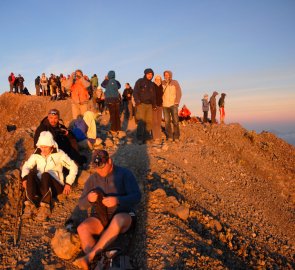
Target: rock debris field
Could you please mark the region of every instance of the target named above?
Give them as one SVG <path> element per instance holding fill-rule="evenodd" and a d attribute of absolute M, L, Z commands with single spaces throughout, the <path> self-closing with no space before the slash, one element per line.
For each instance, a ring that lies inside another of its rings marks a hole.
<path fill-rule="evenodd" d="M 108 114 L 97 117 L 98 135 L 103 141 L 101 147 L 108 150 L 116 164 L 130 169 L 136 176 L 143 195 L 141 203 L 137 210 L 138 217 L 135 235 L 131 241 L 128 250 L 134 269 L 295 269 L 295 147 L 268 132 L 257 133 L 247 130 L 238 124 L 206 125 L 199 123 L 187 123 L 181 126 L 181 139 L 179 143 L 146 144 L 141 146 L 135 142 L 135 122 L 127 122 L 122 118 L 123 131 L 114 137 L 108 133 Z M 34 132 L 39 123 L 51 108 L 58 108 L 66 126 L 71 122 L 71 106 L 69 100 L 51 102 L 49 97 L 26 96 L 15 94 L 4 93 L 0 97 L 0 269 L 76 269 L 71 262 L 75 259 L 65 260 L 58 257 L 53 250 L 51 242 L 57 230 L 63 228 L 66 221 L 72 214 L 82 190 L 89 171 L 81 171 L 71 194 L 67 197 L 55 202 L 53 212 L 49 221 L 42 223 L 31 220 L 16 219 L 17 205 L 20 205 L 19 177 L 22 164 L 33 152 L 33 138 Z"/>

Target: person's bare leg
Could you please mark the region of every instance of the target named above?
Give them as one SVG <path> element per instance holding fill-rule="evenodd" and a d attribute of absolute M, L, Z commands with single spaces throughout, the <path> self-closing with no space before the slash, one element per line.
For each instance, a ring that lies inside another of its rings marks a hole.
<path fill-rule="evenodd" d="M 93 217 L 89 217 L 91 218 L 88 218 L 79 225 L 77 229 L 81 244 L 82 249 L 86 255 L 90 252 L 95 245 L 96 241 L 94 237 L 94 235 L 98 235 L 102 233 L 103 229 L 103 227 L 99 219 Z M 76 259 L 73 263 L 76 266 L 82 269 L 87 270 L 90 268 L 88 267 L 89 261 L 87 255 L 86 256 Z"/>
<path fill-rule="evenodd" d="M 99 240 L 92 249 L 87 255 L 83 257 L 85 261 L 89 263 L 90 262 L 94 259 L 95 255 L 97 254 L 109 245 L 117 238 L 120 233 L 124 233 L 125 232 L 130 228 L 132 220 L 130 215 L 126 213 L 119 213 L 114 216 L 111 222 L 104 232 L 102 234 Z"/>
<path fill-rule="evenodd" d="M 94 237 L 94 235 L 100 235 L 104 229 L 99 219 L 93 217 L 89 217 L 78 226 L 77 231 L 80 238 L 81 246 L 85 254 L 88 254 L 92 249 L 95 245 L 96 241 Z"/>

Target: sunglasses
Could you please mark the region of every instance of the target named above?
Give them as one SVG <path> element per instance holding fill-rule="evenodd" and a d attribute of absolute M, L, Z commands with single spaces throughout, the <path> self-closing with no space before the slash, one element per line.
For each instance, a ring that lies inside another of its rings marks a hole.
<path fill-rule="evenodd" d="M 94 160 L 93 163 L 99 168 L 104 168 L 106 164 L 108 161 L 109 157 L 103 156 L 105 157 L 102 157 L 98 155 L 97 155 Z"/>

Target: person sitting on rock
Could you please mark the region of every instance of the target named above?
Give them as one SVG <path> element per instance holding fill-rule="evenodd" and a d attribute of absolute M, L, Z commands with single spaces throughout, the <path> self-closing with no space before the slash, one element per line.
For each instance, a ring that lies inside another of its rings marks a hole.
<path fill-rule="evenodd" d="M 54 140 L 52 134 L 48 131 L 42 131 L 37 142 L 37 149 L 23 165 L 21 174 L 23 187 L 25 188 L 26 194 L 25 208 L 23 216 L 24 219 L 32 217 L 36 210 L 36 206 L 40 206 L 35 220 L 42 221 L 47 219 L 51 213 L 50 208 L 52 201 L 52 197 L 55 197 L 60 194 L 68 195 L 71 191 L 71 186 L 74 182 L 78 171 L 78 168 L 74 161 L 70 159 L 68 155 L 63 151 L 59 149 L 57 144 Z M 63 167 L 68 169 L 69 173 L 64 180 Z"/>
<path fill-rule="evenodd" d="M 108 152 L 104 150 L 96 150 L 93 154 L 92 163 L 95 173 L 90 176 L 86 182 L 83 191 L 79 200 L 79 205 L 80 209 L 85 210 L 91 207 L 93 215 L 82 222 L 77 229 L 80 239 L 82 249 L 86 255 L 75 260 L 74 265 L 83 269 L 89 269 L 89 265 L 93 260 L 95 256 L 99 254 L 111 244 L 115 241 L 118 235 L 126 232 L 134 227 L 135 223 L 135 215 L 134 208 L 140 201 L 141 197 L 141 193 L 135 177 L 130 170 L 114 165 L 112 160 L 109 156 Z M 96 240 L 95 236 L 100 236 L 99 241 Z"/>
<path fill-rule="evenodd" d="M 73 126 L 71 129 L 73 134 L 77 140 L 78 144 L 81 149 L 88 149 L 92 150 L 96 141 L 97 132 L 96 128 L 97 130 L 95 119 L 95 115 L 94 113 L 90 111 L 86 111 L 83 116 L 83 118 L 79 117 L 74 121 Z"/>
<path fill-rule="evenodd" d="M 67 129 L 60 118 L 60 112 L 56 109 L 51 109 L 48 114 L 41 122 L 39 126 L 38 126 L 34 135 L 34 147 L 35 147 L 41 132 L 44 131 L 50 131 L 52 134 L 60 149 L 61 149 L 72 159 L 80 166 L 81 166 L 87 162 L 87 157 L 80 155 L 77 142 L 75 138 L 71 132 Z"/>
<path fill-rule="evenodd" d="M 185 121 L 187 121 L 191 119 L 190 114 L 191 116 L 191 114 L 190 110 L 185 106 L 187 105 L 184 105 L 181 110 L 180 109 L 178 116 L 179 114 L 179 120 L 180 122 Z"/>

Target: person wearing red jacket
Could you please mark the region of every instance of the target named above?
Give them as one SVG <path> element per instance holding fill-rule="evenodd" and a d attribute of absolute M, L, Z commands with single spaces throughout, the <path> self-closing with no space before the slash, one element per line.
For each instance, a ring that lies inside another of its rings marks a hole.
<path fill-rule="evenodd" d="M 15 74 L 11 72 L 10 76 L 8 78 L 10 89 L 10 93 L 13 93 L 13 91 L 15 80 L 16 79 L 14 75 Z"/>
<path fill-rule="evenodd" d="M 179 112 L 179 121 L 182 122 L 184 120 L 190 120 L 191 116 L 190 118 L 191 113 L 187 107 L 186 106 L 185 104 Z"/>

